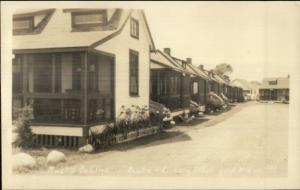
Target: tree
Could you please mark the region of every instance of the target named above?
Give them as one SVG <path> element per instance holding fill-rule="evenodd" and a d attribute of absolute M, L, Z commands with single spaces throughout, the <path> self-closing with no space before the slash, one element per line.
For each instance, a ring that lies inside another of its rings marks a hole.
<path fill-rule="evenodd" d="M 26 148 L 33 147 L 34 145 L 33 141 L 35 136 L 33 134 L 30 127 L 30 122 L 33 118 L 33 109 L 31 104 L 20 109 L 20 114 L 19 112 L 18 118 L 14 123 L 16 127 L 14 130 L 18 137 L 17 138 L 13 143 L 13 146 L 17 147 L 21 147 Z"/>
<path fill-rule="evenodd" d="M 231 74 L 233 71 L 233 69 L 231 65 L 226 63 L 222 63 L 218 65 L 214 68 L 216 69 L 213 69 L 213 72 L 221 76 L 225 75 L 226 74 Z"/>

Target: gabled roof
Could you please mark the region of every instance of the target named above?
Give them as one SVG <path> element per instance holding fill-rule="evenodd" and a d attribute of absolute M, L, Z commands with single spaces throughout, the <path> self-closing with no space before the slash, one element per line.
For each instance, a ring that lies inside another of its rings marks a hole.
<path fill-rule="evenodd" d="M 172 69 L 176 71 L 185 73 L 187 71 L 183 70 L 180 66 L 179 68 L 176 63 L 174 63 L 171 59 L 170 60 L 166 54 L 159 50 L 155 50 L 150 53 L 150 58 L 151 62 L 156 63 L 157 63 L 164 66 Z"/>
<path fill-rule="evenodd" d="M 219 83 L 219 80 L 211 73 L 212 72 L 204 69 L 203 70 L 203 71 L 210 79 L 211 80 Z"/>
<path fill-rule="evenodd" d="M 262 84 L 259 88 L 260 89 L 289 89 L 289 78 L 287 77 L 279 77 L 275 78 L 276 77 L 272 78 L 264 78 Z M 273 84 L 270 84 L 270 82 L 272 83 L 273 81 Z"/>
<path fill-rule="evenodd" d="M 187 66 L 191 68 L 196 74 L 197 72 L 197 75 L 204 78 L 208 80 L 210 80 L 209 76 L 203 71 L 199 68 L 196 66 L 192 64 L 187 64 Z"/>
<path fill-rule="evenodd" d="M 195 75 L 196 77 L 198 74 L 198 73 L 194 71 L 191 67 L 188 67 L 189 64 L 186 63 L 186 60 L 184 60 L 171 56 L 170 56 L 178 65 L 180 67 L 185 70 L 191 74 Z M 183 66 L 184 64 L 185 66 L 185 67 Z"/>
<path fill-rule="evenodd" d="M 72 31 L 71 22 L 71 17 L 70 13 L 73 10 L 59 9 L 55 9 L 51 18 L 48 22 L 46 26 L 41 33 L 37 34 L 29 35 L 17 35 L 13 36 L 13 50 L 29 50 L 33 49 L 56 48 L 63 48 L 82 47 L 93 48 L 99 45 L 121 33 L 122 30 L 129 19 L 133 10 L 125 9 L 105 9 L 112 15 L 107 23 L 112 24 L 100 30 L 90 31 Z M 25 14 L 34 14 L 42 10 L 31 10 L 19 11 L 13 16 L 21 16 Z M 153 40 L 148 26 L 146 26 L 147 30 L 148 30 L 153 49 L 155 48 Z M 143 11 L 141 11 L 142 16 L 145 21 L 146 25 L 148 25 Z M 78 10 L 87 10 L 85 9 L 75 9 Z"/>
<path fill-rule="evenodd" d="M 232 85 L 233 84 L 238 87 L 242 88 L 244 90 L 251 90 L 252 88 L 252 87 L 249 82 L 244 79 L 235 79 L 232 81 Z"/>
<path fill-rule="evenodd" d="M 219 83 L 224 84 L 226 83 L 223 78 L 216 74 L 214 74 L 215 79 L 216 78 Z"/>

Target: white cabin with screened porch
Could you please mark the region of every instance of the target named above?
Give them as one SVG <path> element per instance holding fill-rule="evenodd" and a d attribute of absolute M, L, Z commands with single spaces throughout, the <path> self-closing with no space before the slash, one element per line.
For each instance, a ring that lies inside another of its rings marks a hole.
<path fill-rule="evenodd" d="M 88 136 L 90 128 L 96 126 L 115 121 L 120 112 L 122 105 L 128 107 L 132 105 L 149 105 L 150 51 L 155 49 L 145 15 L 142 10 L 107 9 L 59 9 L 23 10 L 16 12 L 13 16 L 13 108 L 18 108 L 29 104 L 33 106 L 34 119 L 32 123 L 33 132 L 39 135 L 48 135 L 50 139 L 56 142 L 56 137 L 61 137 L 65 140 L 70 137 L 77 139 L 73 143 L 81 144 Z"/>

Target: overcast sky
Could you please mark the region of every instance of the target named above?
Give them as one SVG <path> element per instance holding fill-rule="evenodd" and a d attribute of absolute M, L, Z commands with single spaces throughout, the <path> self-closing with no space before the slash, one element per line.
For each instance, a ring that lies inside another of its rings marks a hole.
<path fill-rule="evenodd" d="M 234 70 L 231 76 L 232 79 L 237 78 L 243 78 L 249 80 L 256 80 L 260 81 L 264 77 L 268 77 L 287 76 L 287 74 L 300 69 L 300 2 L 132 2 L 107 2 L 103 1 L 100 6 L 144 9 L 156 47 L 162 50 L 165 47 L 170 47 L 174 56 L 181 58 L 191 57 L 195 65 L 203 64 L 208 69 L 213 69 L 216 65 L 224 62 L 232 65 Z M 42 4 L 47 7 L 54 7 L 67 2 L 41 2 L 34 4 L 29 4 L 25 2 L 16 2 L 16 5 L 24 7 L 31 7 L 37 4 Z M 78 2 L 71 4 L 68 2 L 69 7 L 72 5 L 76 7 L 91 7 L 93 3 L 98 7 L 100 2 Z"/>
<path fill-rule="evenodd" d="M 300 4 L 295 2 L 284 3 L 282 2 L 273 3 L 257 2 L 244 2 L 240 3 L 222 2 L 215 2 L 211 3 L 199 2 L 186 3 L 174 2 L 170 3 L 164 2 L 149 3 L 144 8 L 151 32 L 157 48 L 162 49 L 165 47 L 170 47 L 173 55 L 182 58 L 191 57 L 195 65 L 203 64 L 208 69 L 214 68 L 217 64 L 225 62 L 231 64 L 234 70 L 231 76 L 232 79 L 237 78 L 243 78 L 249 80 L 256 80 L 260 81 L 264 77 L 287 76 L 291 69 L 297 69 L 299 64 L 300 20 Z"/>

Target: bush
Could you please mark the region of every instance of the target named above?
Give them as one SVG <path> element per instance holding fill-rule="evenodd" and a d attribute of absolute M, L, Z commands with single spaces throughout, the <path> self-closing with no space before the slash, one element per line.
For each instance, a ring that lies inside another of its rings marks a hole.
<path fill-rule="evenodd" d="M 126 137 L 128 132 L 136 130 L 143 128 L 149 127 L 150 126 L 148 110 L 147 106 L 142 106 L 142 107 L 134 105 L 132 105 L 131 108 L 125 108 L 125 106 L 122 106 L 122 109 L 117 119 L 116 124 L 116 134 L 121 133 Z"/>
<path fill-rule="evenodd" d="M 32 105 L 28 105 L 20 109 L 20 111 L 18 117 L 16 121 L 14 121 L 15 128 L 13 132 L 14 132 L 17 134 L 17 138 L 16 139 L 13 143 L 13 146 L 17 147 L 21 147 L 26 148 L 33 147 L 33 140 L 34 136 L 31 130 L 30 126 L 30 122 L 33 118 L 33 112 Z"/>
<path fill-rule="evenodd" d="M 109 124 L 107 125 L 106 125 L 102 132 L 90 131 L 91 133 L 90 137 L 88 142 L 96 149 L 102 147 L 100 148 L 104 148 L 109 145 L 113 144 L 114 137 L 116 134 L 115 126 L 113 124 Z"/>
<path fill-rule="evenodd" d="M 148 110 L 147 106 L 142 106 L 142 107 L 134 105 L 133 105 L 129 108 L 125 108 L 125 106 L 121 106 L 121 111 L 118 117 L 117 118 L 115 125 L 108 125 L 99 133 L 91 131 L 91 135 L 89 139 L 89 143 L 93 145 L 96 148 L 102 147 L 103 148 L 115 143 L 114 141 L 117 134 L 123 134 L 124 137 L 127 138 L 127 134 L 132 131 L 137 131 L 140 129 L 145 128 L 150 126 L 150 124 Z"/>

